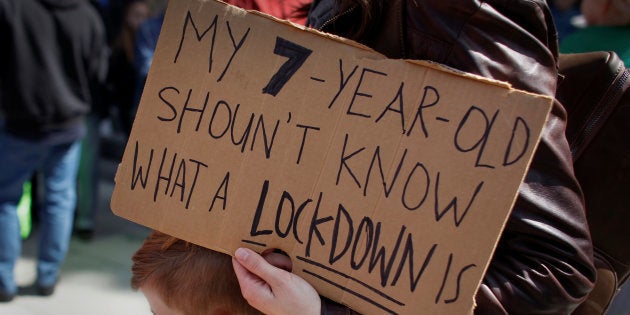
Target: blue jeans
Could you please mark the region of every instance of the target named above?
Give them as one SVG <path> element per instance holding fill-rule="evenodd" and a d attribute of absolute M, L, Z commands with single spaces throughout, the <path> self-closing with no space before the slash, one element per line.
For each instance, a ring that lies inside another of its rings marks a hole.
<path fill-rule="evenodd" d="M 21 242 L 16 207 L 21 196 L 24 182 L 29 179 L 36 170 L 41 170 L 45 192 L 40 213 L 40 233 L 37 268 L 37 286 L 53 286 L 57 280 L 61 264 L 65 258 L 69 245 L 76 202 L 76 179 L 80 155 L 80 139 L 71 143 L 50 144 L 18 138 L 8 134 L 0 128 L 0 291 L 8 294 L 16 293 L 17 287 L 14 277 L 14 268 L 21 251 Z"/>

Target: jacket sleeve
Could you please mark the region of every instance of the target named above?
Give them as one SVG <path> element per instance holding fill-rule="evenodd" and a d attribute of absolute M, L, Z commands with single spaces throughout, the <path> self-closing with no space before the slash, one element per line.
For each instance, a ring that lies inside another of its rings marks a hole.
<path fill-rule="evenodd" d="M 555 102 L 540 143 L 525 179 L 519 190 L 518 198 L 476 298 L 476 314 L 568 314 L 583 300 L 592 288 L 595 278 L 591 240 L 585 216 L 581 191 L 573 173 L 572 161 L 565 135 L 566 113 L 559 103 Z M 557 42 L 555 29 L 547 6 L 544 1 L 468 1 L 439 0 L 435 1 L 407 1 L 408 57 L 438 61 L 457 69 L 508 82 L 516 88 L 554 97 L 557 80 Z"/>

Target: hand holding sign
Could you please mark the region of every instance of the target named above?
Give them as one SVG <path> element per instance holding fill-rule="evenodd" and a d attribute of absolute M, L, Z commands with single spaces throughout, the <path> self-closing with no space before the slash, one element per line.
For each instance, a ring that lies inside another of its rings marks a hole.
<path fill-rule="evenodd" d="M 247 248 L 238 248 L 235 253 L 233 260 L 234 269 L 244 297 L 250 304 L 265 314 L 288 315 L 295 314 L 296 310 L 300 310 L 301 315 L 321 315 L 321 303 L 318 293 L 303 279 L 290 272 L 268 263 L 263 257 Z"/>

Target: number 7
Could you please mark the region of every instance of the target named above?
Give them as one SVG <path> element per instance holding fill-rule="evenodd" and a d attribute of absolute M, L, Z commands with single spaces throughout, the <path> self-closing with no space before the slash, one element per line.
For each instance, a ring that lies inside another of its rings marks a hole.
<path fill-rule="evenodd" d="M 273 76 L 268 83 L 261 92 L 275 96 L 278 94 L 283 87 L 304 63 L 313 51 L 309 49 L 292 42 L 280 37 L 277 37 L 274 53 L 281 56 L 288 57 L 288 59 Z"/>

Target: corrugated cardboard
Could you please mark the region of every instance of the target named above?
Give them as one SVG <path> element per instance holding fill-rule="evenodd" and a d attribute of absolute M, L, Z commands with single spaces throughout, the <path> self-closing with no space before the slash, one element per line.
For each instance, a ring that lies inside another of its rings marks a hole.
<path fill-rule="evenodd" d="M 295 272 L 313 285 L 320 293 L 365 314 L 392 313 L 461 314 L 473 312 L 475 294 L 486 269 L 540 137 L 552 100 L 512 89 L 506 84 L 460 73 L 435 64 L 388 59 L 356 43 L 289 24 L 258 13 L 250 13 L 215 1 L 179 0 L 170 3 L 133 129 L 117 174 L 111 206 L 116 215 L 230 255 L 242 245 L 258 251 L 278 247 L 292 256 Z"/>

